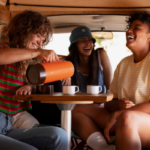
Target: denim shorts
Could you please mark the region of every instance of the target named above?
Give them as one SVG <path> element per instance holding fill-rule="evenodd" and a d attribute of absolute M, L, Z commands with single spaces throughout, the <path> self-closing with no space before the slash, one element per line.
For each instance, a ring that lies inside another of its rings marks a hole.
<path fill-rule="evenodd" d="M 12 118 L 13 117 L 2 112 L 0 112 L 0 134 L 4 134 L 3 135 L 7 134 L 7 132 L 11 129 L 12 125 L 11 120 Z"/>

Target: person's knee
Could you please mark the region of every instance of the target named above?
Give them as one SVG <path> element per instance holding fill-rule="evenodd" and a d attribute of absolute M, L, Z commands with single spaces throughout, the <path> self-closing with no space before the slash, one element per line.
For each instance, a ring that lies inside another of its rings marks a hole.
<path fill-rule="evenodd" d="M 67 135 L 65 131 L 66 130 L 61 129 L 63 128 L 55 127 L 50 127 L 46 129 L 46 130 L 47 133 L 45 134 L 49 135 L 50 139 L 54 140 L 53 141 L 53 142 L 55 149 L 59 149 L 62 148 L 60 149 L 65 148 L 63 149 L 67 148 L 67 142 L 68 140 Z"/>
<path fill-rule="evenodd" d="M 132 111 L 125 111 L 125 112 L 121 114 L 118 120 L 117 125 L 117 129 L 122 129 L 120 128 L 124 129 L 122 128 L 126 129 L 124 128 L 130 128 L 131 126 L 131 129 L 134 125 L 136 121 L 135 122 L 136 118 L 136 113 Z"/>
<path fill-rule="evenodd" d="M 35 134 L 36 131 L 37 134 L 35 139 L 34 137 L 34 141 L 32 141 L 36 146 L 37 142 L 39 146 L 40 144 L 41 149 L 54 150 L 62 150 L 67 149 L 67 141 L 68 141 L 66 132 L 61 128 L 57 127 L 53 127 L 54 126 L 50 127 L 45 127 L 37 128 L 33 128 L 32 134 Z"/>
<path fill-rule="evenodd" d="M 54 142 L 54 146 L 55 150 L 62 150 L 67 149 L 67 145 L 68 139 L 66 132 L 66 131 L 61 128 L 56 128 L 58 127 L 54 128 L 54 134 L 53 132 L 54 136 L 53 134 Z"/>
<path fill-rule="evenodd" d="M 56 127 L 55 129 L 54 127 L 54 132 L 56 137 L 59 141 L 63 141 L 67 143 L 67 135 L 65 130 L 61 128 Z"/>

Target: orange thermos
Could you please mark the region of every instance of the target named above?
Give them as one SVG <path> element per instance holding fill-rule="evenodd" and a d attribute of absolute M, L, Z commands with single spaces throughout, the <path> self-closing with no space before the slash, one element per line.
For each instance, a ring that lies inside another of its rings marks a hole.
<path fill-rule="evenodd" d="M 74 68 L 73 64 L 69 61 L 59 61 L 55 62 L 52 62 L 42 63 L 34 65 L 29 65 L 29 66 L 26 73 L 27 78 L 29 82 L 30 83 L 35 85 L 38 84 L 48 83 L 51 82 L 64 79 L 71 77 L 74 73 Z"/>

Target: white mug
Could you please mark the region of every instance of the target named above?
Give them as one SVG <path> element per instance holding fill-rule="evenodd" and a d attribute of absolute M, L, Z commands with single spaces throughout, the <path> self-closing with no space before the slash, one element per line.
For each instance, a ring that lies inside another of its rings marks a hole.
<path fill-rule="evenodd" d="M 97 85 L 88 85 L 87 88 L 87 93 L 90 94 L 98 94 L 102 91 L 102 87 Z"/>
<path fill-rule="evenodd" d="M 77 86 L 72 86 L 74 85 L 70 86 L 63 86 L 63 94 L 73 95 L 78 92 L 79 92 L 79 87 Z"/>

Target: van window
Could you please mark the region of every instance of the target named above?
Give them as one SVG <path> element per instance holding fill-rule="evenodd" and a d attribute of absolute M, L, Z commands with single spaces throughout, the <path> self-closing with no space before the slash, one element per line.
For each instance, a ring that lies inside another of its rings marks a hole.
<path fill-rule="evenodd" d="M 96 44 L 95 45 L 96 48 L 101 47 L 103 47 L 106 51 L 109 57 L 112 66 L 113 72 L 116 69 L 117 65 L 123 58 L 132 54 L 130 50 L 126 47 L 126 41 L 125 32 L 113 32 L 113 39 L 105 40 L 97 40 Z M 68 48 L 70 44 L 69 39 L 70 33 L 63 33 L 61 34 L 53 34 L 53 36 L 51 42 L 44 48 L 47 49 L 51 49 L 55 51 L 58 55 L 69 55 Z"/>

